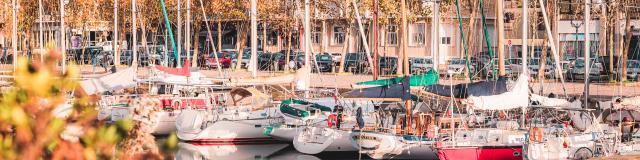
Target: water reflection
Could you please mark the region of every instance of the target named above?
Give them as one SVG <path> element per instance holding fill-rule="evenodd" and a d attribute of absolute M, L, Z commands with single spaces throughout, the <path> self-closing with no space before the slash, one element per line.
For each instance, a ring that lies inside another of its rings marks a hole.
<path fill-rule="evenodd" d="M 211 144 L 195 143 L 179 142 L 178 146 L 178 150 L 175 154 L 175 159 L 178 160 L 257 160 L 255 159 L 264 160 L 310 160 L 333 159 L 341 159 L 345 160 L 354 159 L 370 159 L 365 155 L 360 155 L 356 152 L 325 152 L 315 155 L 309 155 L 298 152 L 291 145 L 286 143 L 274 144 Z"/>
<path fill-rule="evenodd" d="M 232 160 L 264 159 L 277 152 L 287 147 L 289 144 L 204 144 L 190 143 L 180 142 L 178 145 L 179 148 L 175 156 L 177 160 L 200 160 L 204 159 L 209 160 Z"/>

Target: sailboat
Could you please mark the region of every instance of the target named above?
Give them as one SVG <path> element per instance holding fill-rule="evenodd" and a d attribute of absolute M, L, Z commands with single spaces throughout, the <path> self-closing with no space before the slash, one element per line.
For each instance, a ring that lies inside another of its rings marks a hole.
<path fill-rule="evenodd" d="M 177 135 L 180 140 L 192 142 L 249 142 L 274 141 L 274 139 L 263 134 L 263 128 L 270 124 L 282 121 L 277 108 L 271 106 L 270 97 L 254 88 L 235 88 L 230 91 L 227 99 L 225 99 L 223 104 L 211 108 L 201 109 L 184 109 L 177 117 L 176 123 L 177 131 Z"/>

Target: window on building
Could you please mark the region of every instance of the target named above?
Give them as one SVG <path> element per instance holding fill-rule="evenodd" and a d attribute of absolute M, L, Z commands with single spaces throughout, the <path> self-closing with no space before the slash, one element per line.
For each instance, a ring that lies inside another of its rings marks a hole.
<path fill-rule="evenodd" d="M 397 45 L 398 43 L 398 39 L 397 26 L 395 25 L 389 25 L 387 26 L 386 35 L 386 41 L 387 45 Z"/>
<path fill-rule="evenodd" d="M 321 26 L 317 26 L 315 27 L 314 28 L 314 29 L 312 33 L 312 40 L 313 44 L 320 44 L 322 40 L 322 36 L 321 38 L 322 32 L 322 28 Z"/>
<path fill-rule="evenodd" d="M 269 46 L 273 46 L 277 45 L 277 43 L 278 37 L 277 32 L 268 32 L 267 35 L 267 45 Z"/>
<path fill-rule="evenodd" d="M 413 24 L 410 26 L 411 32 L 411 43 L 409 43 L 413 46 L 421 46 L 425 44 L 425 24 L 423 23 L 416 23 L 418 24 Z"/>
<path fill-rule="evenodd" d="M 333 29 L 333 39 L 332 44 L 335 45 L 342 45 L 344 43 L 345 39 L 345 28 L 341 26 L 334 26 Z"/>
<path fill-rule="evenodd" d="M 450 45 L 451 43 L 451 37 L 441 37 L 441 44 L 443 44 Z"/>

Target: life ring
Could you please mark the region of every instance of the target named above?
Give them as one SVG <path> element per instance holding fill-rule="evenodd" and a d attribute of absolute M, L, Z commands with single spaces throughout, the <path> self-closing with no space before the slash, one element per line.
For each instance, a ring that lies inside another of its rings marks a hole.
<path fill-rule="evenodd" d="M 177 110 L 181 109 L 182 107 L 182 102 L 179 100 L 175 100 L 172 102 L 172 106 L 171 107 Z"/>

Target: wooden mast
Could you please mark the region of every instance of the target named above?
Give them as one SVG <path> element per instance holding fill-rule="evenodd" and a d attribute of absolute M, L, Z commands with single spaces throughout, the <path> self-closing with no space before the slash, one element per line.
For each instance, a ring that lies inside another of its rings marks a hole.
<path fill-rule="evenodd" d="M 409 70 L 408 62 L 408 58 L 406 53 L 407 45 L 407 28 L 406 7 L 405 0 L 401 0 L 401 10 L 402 14 L 401 25 L 401 31 L 402 31 L 400 43 L 402 44 L 401 49 L 400 56 L 402 56 L 402 61 L 397 63 L 402 64 L 402 76 L 406 76 L 410 75 Z M 406 114 L 406 133 L 411 133 L 412 131 L 411 127 L 412 111 L 412 106 L 411 100 L 407 100 L 406 102 L 405 100 Z"/>
<path fill-rule="evenodd" d="M 498 43 L 498 66 L 499 70 L 498 75 L 501 76 L 505 76 L 506 74 L 505 63 L 504 56 L 505 58 L 504 51 L 504 38 L 505 40 L 504 31 L 504 24 L 503 1 L 505 0 L 497 0 L 496 2 L 497 16 L 496 14 L 497 19 L 497 23 Z"/>

